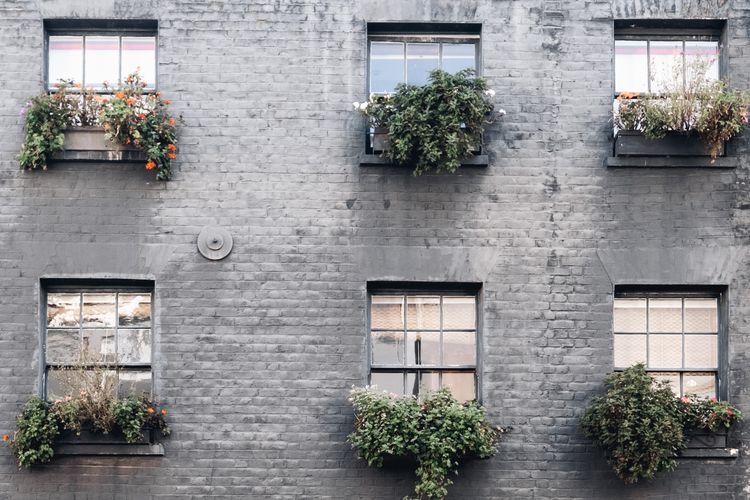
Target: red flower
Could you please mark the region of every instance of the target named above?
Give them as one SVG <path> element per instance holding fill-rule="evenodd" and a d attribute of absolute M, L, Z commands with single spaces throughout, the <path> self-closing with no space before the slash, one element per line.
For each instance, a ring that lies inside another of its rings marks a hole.
<path fill-rule="evenodd" d="M 171 152 L 167 155 L 169 159 L 174 159 L 176 158 L 176 154 Z"/>
<path fill-rule="evenodd" d="M 713 402 L 717 402 L 717 398 L 714 396 L 710 398 L 710 401 Z"/>
<path fill-rule="evenodd" d="M 150 160 L 145 164 L 145 167 L 147 170 L 151 170 L 155 168 L 156 167 L 156 163 L 154 161 Z"/>
<path fill-rule="evenodd" d="M 733 411 L 732 410 L 727 408 L 726 410 L 726 414 L 730 416 L 734 415 Z"/>
<path fill-rule="evenodd" d="M 686 404 L 690 402 L 689 398 L 685 396 L 684 395 L 681 399 L 681 402 Z"/>
<path fill-rule="evenodd" d="M 172 144 L 169 144 L 167 147 L 168 150 L 173 152 L 176 151 L 177 148 L 176 145 Z"/>
<path fill-rule="evenodd" d="M 161 412 L 162 415 L 166 415 L 167 414 L 167 410 L 166 409 L 162 409 Z"/>
<path fill-rule="evenodd" d="M 170 118 L 169 120 L 169 124 L 170 126 L 174 126 L 175 124 L 175 120 L 174 118 Z"/>

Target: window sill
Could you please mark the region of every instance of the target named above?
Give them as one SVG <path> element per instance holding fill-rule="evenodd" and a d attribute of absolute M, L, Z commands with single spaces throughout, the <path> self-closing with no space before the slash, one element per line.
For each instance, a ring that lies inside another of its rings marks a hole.
<path fill-rule="evenodd" d="M 387 159 L 375 154 L 363 154 L 360 158 L 360 167 L 377 167 L 396 166 Z M 462 161 L 462 166 L 485 167 L 489 167 L 489 156 L 487 155 L 481 154 L 473 156 Z"/>
<path fill-rule="evenodd" d="M 720 169 L 730 169 L 739 166 L 739 157 L 718 157 L 712 161 L 710 157 L 692 157 L 656 156 L 607 157 L 606 164 L 607 167 L 656 168 L 697 168 Z"/>
<path fill-rule="evenodd" d="M 165 452 L 163 445 L 159 443 L 153 444 L 126 444 L 79 443 L 75 444 L 61 444 L 55 447 L 55 455 L 85 455 L 108 456 L 164 456 Z"/>
<path fill-rule="evenodd" d="M 734 459 L 739 457 L 739 448 L 704 448 L 702 449 L 685 449 L 680 454 L 680 458 L 711 458 Z"/>

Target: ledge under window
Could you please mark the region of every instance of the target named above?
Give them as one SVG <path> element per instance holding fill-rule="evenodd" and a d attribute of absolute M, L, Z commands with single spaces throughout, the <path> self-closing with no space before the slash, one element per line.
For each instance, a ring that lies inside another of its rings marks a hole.
<path fill-rule="evenodd" d="M 625 167 L 648 168 L 697 168 L 724 169 L 735 168 L 739 166 L 739 157 L 720 157 L 712 160 L 706 157 L 682 157 L 660 156 L 634 156 L 632 157 L 608 157 L 606 161 L 606 167 Z"/>
<path fill-rule="evenodd" d="M 363 154 L 360 158 L 360 167 L 396 166 L 387 159 L 376 154 Z M 473 156 L 462 161 L 462 166 L 486 167 L 489 166 L 489 156 L 487 155 L 481 154 Z"/>

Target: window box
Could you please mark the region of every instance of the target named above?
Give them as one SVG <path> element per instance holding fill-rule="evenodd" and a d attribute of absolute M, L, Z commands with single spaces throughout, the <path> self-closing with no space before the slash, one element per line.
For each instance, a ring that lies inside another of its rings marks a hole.
<path fill-rule="evenodd" d="M 740 457 L 738 448 L 727 447 L 728 436 L 726 431 L 718 432 L 713 433 L 709 431 L 694 431 L 689 433 L 687 443 L 687 448 L 680 453 L 681 458 L 729 458 L 731 459 Z"/>
<path fill-rule="evenodd" d="M 59 161 L 97 161 L 120 162 L 136 161 L 141 162 L 146 160 L 145 153 L 133 146 L 127 146 L 108 140 L 102 127 L 88 126 L 68 128 L 65 132 L 63 150 L 54 155 L 53 159 Z"/>
<path fill-rule="evenodd" d="M 640 131 L 623 131 L 616 133 L 614 145 L 614 153 L 616 157 L 631 156 L 681 156 L 706 157 L 711 156 L 697 134 L 691 133 L 669 132 L 662 139 L 649 139 Z M 724 156 L 725 152 L 723 148 L 719 156 Z"/>
<path fill-rule="evenodd" d="M 164 447 L 155 441 L 155 433 L 151 431 L 145 433 L 140 440 L 133 443 L 127 443 L 122 435 L 114 434 L 103 434 L 83 429 L 79 435 L 67 430 L 60 435 L 55 446 L 55 455 L 150 455 L 159 456 L 164 455 Z"/>

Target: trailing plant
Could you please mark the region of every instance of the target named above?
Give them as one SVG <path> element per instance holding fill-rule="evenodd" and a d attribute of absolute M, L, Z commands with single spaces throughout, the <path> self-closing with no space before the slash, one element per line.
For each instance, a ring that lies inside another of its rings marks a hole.
<path fill-rule="evenodd" d="M 370 466 L 381 467 L 386 457 L 410 457 L 416 460 L 416 470 L 415 499 L 443 499 L 447 494 L 447 489 L 452 483 L 450 474 L 456 474 L 460 461 L 469 454 L 485 459 L 495 454 L 498 437 L 509 429 L 494 427 L 487 422 L 484 409 L 475 402 L 459 403 L 446 388 L 427 394 L 420 399 L 409 396 L 399 396 L 369 388 L 354 388 L 351 393 L 351 401 L 355 410 L 355 431 L 349 435 L 348 440 Z"/>
<path fill-rule="evenodd" d="M 3 438 L 6 442 L 10 441 L 12 449 L 17 460 L 19 467 L 30 467 L 35 464 L 48 462 L 54 454 L 53 445 L 59 433 L 59 419 L 52 410 L 49 403 L 35 396 L 28 401 L 17 418 L 17 429 L 11 441 L 6 434 Z"/>
<path fill-rule="evenodd" d="M 727 428 L 742 419 L 741 412 L 726 402 L 690 396 L 678 399 L 666 381 L 656 381 L 648 374 L 643 364 L 637 364 L 625 370 L 609 375 L 606 380 L 607 393 L 594 397 L 580 421 L 584 434 L 604 449 L 610 464 L 619 478 L 628 483 L 635 483 L 643 478 L 652 479 L 659 472 L 675 470 L 677 453 L 686 447 L 686 436 L 691 429 L 704 429 L 715 431 L 723 427 Z"/>
<path fill-rule="evenodd" d="M 614 126 L 619 129 L 641 131 L 649 139 L 661 139 L 669 132 L 696 133 L 701 138 L 712 158 L 716 158 L 721 152 L 724 142 L 735 136 L 742 134 L 748 122 L 748 107 L 750 103 L 750 93 L 730 88 L 727 82 L 710 79 L 707 75 L 709 61 L 697 60 L 687 66 L 688 78 L 683 81 L 682 65 L 677 65 L 673 71 L 672 79 L 662 83 L 665 90 L 658 94 L 643 94 L 624 92 L 618 96 L 614 114 Z"/>
<path fill-rule="evenodd" d="M 469 157 L 480 143 L 484 126 L 491 122 L 491 114 L 494 108 L 491 100 L 495 93 L 488 88 L 485 79 L 474 77 L 473 70 L 468 69 L 452 74 L 438 69 L 431 72 L 428 84 L 421 86 L 401 84 L 396 87 L 394 95 L 371 95 L 367 103 L 354 103 L 354 108 L 370 119 L 372 126 L 387 128 L 389 136 L 389 146 L 382 154 L 395 164 L 414 166 L 414 176 L 433 170 L 437 172 L 456 172 L 464 158 Z"/>
<path fill-rule="evenodd" d="M 169 180 L 172 174 L 171 163 L 176 157 L 176 125 L 178 120 L 171 116 L 168 110 L 169 100 L 164 100 L 159 92 L 144 94 L 145 83 L 136 72 L 130 75 L 116 88 L 110 89 L 105 81 L 104 90 L 113 95 L 99 95 L 92 88 L 84 88 L 70 80 L 60 80 L 55 91 L 31 98 L 21 112 L 25 117 L 25 140 L 18 158 L 22 169 L 47 168 L 47 163 L 52 155 L 63 149 L 64 133 L 66 128 L 80 126 L 103 126 L 109 139 L 122 145 L 132 145 L 142 150 L 147 158 L 145 166 L 148 170 L 156 170 L 157 180 Z"/>
<path fill-rule="evenodd" d="M 130 443 L 138 441 L 146 430 L 155 430 L 160 432 L 164 436 L 168 436 L 171 432 L 166 422 L 166 418 L 167 410 L 157 408 L 153 401 L 146 398 L 140 398 L 132 396 L 126 398 L 113 401 L 112 413 L 114 421 L 122 432 L 127 442 Z"/>

